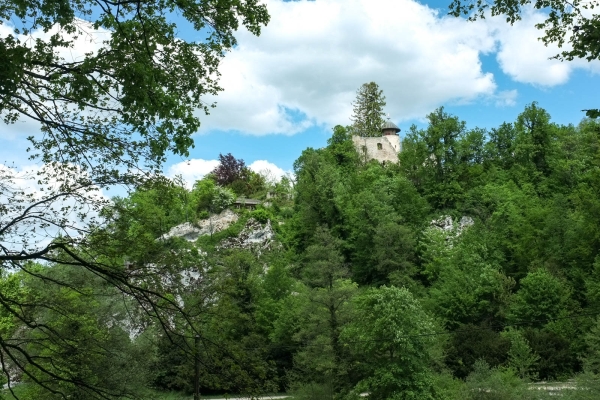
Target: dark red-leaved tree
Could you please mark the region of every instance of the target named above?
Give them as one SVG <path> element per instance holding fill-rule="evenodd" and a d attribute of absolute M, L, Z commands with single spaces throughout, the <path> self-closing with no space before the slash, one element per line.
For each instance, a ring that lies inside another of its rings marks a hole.
<path fill-rule="evenodd" d="M 219 153 L 219 160 L 220 164 L 211 172 L 215 177 L 218 184 L 224 186 L 228 185 L 237 180 L 244 180 L 244 178 L 247 173 L 247 169 L 244 160 L 235 158 L 230 152 L 224 156 Z"/>

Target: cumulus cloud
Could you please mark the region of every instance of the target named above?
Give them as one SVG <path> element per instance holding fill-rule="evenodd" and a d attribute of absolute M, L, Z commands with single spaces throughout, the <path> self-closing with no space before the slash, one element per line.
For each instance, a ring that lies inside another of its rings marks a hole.
<path fill-rule="evenodd" d="M 564 62 L 551 58 L 563 51 L 571 48 L 570 44 L 565 44 L 564 48 L 560 48 L 555 44 L 545 45 L 538 39 L 545 33 L 534 27 L 548 17 L 541 12 L 530 8 L 525 8 L 522 19 L 512 26 L 508 25 L 502 17 L 489 18 L 489 23 L 492 28 L 494 36 L 498 42 L 498 48 L 497 59 L 501 69 L 515 81 L 545 87 L 550 87 L 566 83 L 575 69 L 584 69 L 596 73 L 600 73 L 600 62 L 590 62 L 580 59 Z"/>
<path fill-rule="evenodd" d="M 572 63 L 561 62 L 549 59 L 559 53 L 560 49 L 556 46 L 545 46 L 537 39 L 543 33 L 535 28 L 535 24 L 541 22 L 545 19 L 543 13 L 527 11 L 522 20 L 517 22 L 511 27 L 501 18 L 494 18 L 493 22 L 498 26 L 495 33 L 499 43 L 499 50 L 497 54 L 497 59 L 502 70 L 513 79 L 518 82 L 527 83 L 543 86 L 552 86 L 565 83 L 574 67 Z"/>
<path fill-rule="evenodd" d="M 575 69 L 584 69 L 600 74 L 600 63 L 581 60 L 562 62 L 548 59 L 561 50 L 555 46 L 545 46 L 538 39 L 543 33 L 534 27 L 544 19 L 544 14 L 535 10 L 525 10 L 522 20 L 511 26 L 502 17 L 488 18 L 474 23 L 448 16 L 414 0 L 301 0 L 297 1 L 265 0 L 272 19 L 259 38 L 243 30 L 238 33 L 238 46 L 228 53 L 220 65 L 222 92 L 216 97 L 206 97 L 205 102 L 216 101 L 218 106 L 207 116 L 202 115 L 201 131 L 230 130 L 257 135 L 276 133 L 292 135 L 310 128 L 349 123 L 352 102 L 361 84 L 376 80 L 387 96 L 387 110 L 395 122 L 422 117 L 434 108 L 447 103 L 463 104 L 481 100 L 503 106 L 515 105 L 516 91 L 499 89 L 491 72 L 483 69 L 480 55 L 495 55 L 501 71 L 517 82 L 546 87 L 564 84 Z M 100 48 L 109 35 L 108 31 L 95 31 L 81 20 L 80 31 L 71 48 L 61 50 L 60 56 L 68 60 L 78 60 L 86 53 Z M 46 38 L 58 28 L 47 32 L 33 32 L 29 40 Z M 12 27 L 0 24 L 0 37 L 12 33 Z M 10 139 L 11 132 L 3 130 L 0 137 Z"/>
<path fill-rule="evenodd" d="M 26 35 L 18 34 L 14 34 L 14 28 L 9 21 L 0 21 L 0 38 L 8 37 L 10 34 L 26 46 L 33 48 L 37 41 L 48 42 L 53 35 L 59 34 L 65 39 L 71 42 L 70 46 L 57 48 L 56 56 L 66 62 L 81 62 L 89 53 L 94 54 L 107 45 L 103 42 L 110 40 L 111 32 L 103 28 L 95 29 L 90 22 L 76 18 L 75 21 L 76 28 L 75 32 L 69 33 L 64 30 L 57 24 L 46 32 L 41 29 L 35 30 Z M 38 122 L 26 117 L 22 117 L 15 123 L 7 126 L 0 130 L 0 139 L 7 140 L 17 140 L 27 136 L 38 134 L 41 126 Z M 3 115 L 0 112 L 0 119 Z"/>
<path fill-rule="evenodd" d="M 219 164 L 218 160 L 192 159 L 171 165 L 167 171 L 167 176 L 173 178 L 180 175 L 188 188 L 192 187 L 194 182 L 202 178 L 216 168 Z M 248 165 L 249 169 L 266 177 L 269 182 L 274 182 L 279 181 L 281 177 L 291 175 L 291 171 L 286 171 L 274 164 L 266 160 L 257 160 Z"/>
<path fill-rule="evenodd" d="M 499 91 L 492 73 L 482 70 L 481 54 L 495 54 L 501 71 L 518 82 L 548 87 L 565 83 L 575 68 L 581 68 L 600 73 L 600 63 L 581 60 L 566 62 L 548 59 L 561 50 L 555 46 L 545 46 L 538 39 L 543 33 L 534 27 L 545 18 L 540 11 L 526 10 L 521 21 L 512 26 L 502 17 L 488 18 L 474 23 L 448 16 L 413 0 L 328 0 L 284 2 L 280 0 L 266 0 L 267 5 L 272 16 L 271 22 L 258 38 L 246 33 L 240 34 L 238 47 L 226 56 L 221 66 L 223 91 L 216 99 L 218 106 L 204 121 L 203 130 L 234 130 L 257 135 L 273 133 L 294 134 L 312 126 L 348 124 L 356 89 L 365 82 L 376 81 L 384 90 L 387 100 L 386 110 L 395 121 L 421 117 L 436 107 L 447 103 L 464 104 L 479 100 L 490 101 L 501 107 L 515 105 L 516 90 Z"/>
<path fill-rule="evenodd" d="M 25 45 L 29 47 L 33 48 L 38 40 L 48 42 L 53 35 L 60 34 L 62 38 L 70 40 L 70 46 L 66 47 L 58 47 L 56 55 L 60 58 L 68 62 L 74 62 L 81 61 L 85 58 L 86 54 L 92 53 L 93 54 L 105 46 L 104 42 L 110 40 L 111 32 L 103 28 L 95 29 L 91 23 L 82 19 L 75 18 L 75 32 L 70 33 L 60 28 L 58 24 L 55 25 L 46 32 L 42 29 L 33 30 L 27 35 L 15 34 L 14 30 L 15 28 L 10 21 L 0 21 L 0 37 L 7 37 L 11 35 Z"/>
<path fill-rule="evenodd" d="M 514 106 L 516 103 L 516 99 L 518 95 L 517 90 L 505 90 L 507 91 L 502 91 L 497 94 L 494 98 L 495 104 L 496 106 L 501 107 Z"/>
<path fill-rule="evenodd" d="M 384 89 L 387 100 L 387 110 L 395 120 L 420 117 L 442 103 L 454 101 L 472 101 L 481 96 L 492 96 L 496 90 L 493 75 L 482 71 L 479 54 L 494 50 L 495 44 L 488 27 L 484 22 L 470 23 L 451 17 L 440 16 L 437 11 L 412 0 L 326 0 L 285 2 L 278 0 L 267 0 L 272 19 L 259 38 L 246 33 L 240 34 L 238 47 L 228 54 L 221 65 L 223 91 L 216 99 L 218 105 L 204 121 L 203 130 L 220 129 L 236 130 L 258 135 L 273 133 L 293 134 L 312 126 L 349 123 L 352 103 L 359 85 L 374 80 Z"/>
<path fill-rule="evenodd" d="M 201 179 L 213 170 L 219 165 L 219 161 L 217 160 L 190 159 L 173 165 L 168 168 L 166 175 L 172 178 L 180 175 L 188 187 L 191 188 L 194 182 Z"/>
<path fill-rule="evenodd" d="M 285 171 L 281 168 L 274 164 L 266 160 L 256 160 L 248 166 L 249 169 L 264 176 L 267 180 L 267 181 L 272 183 L 280 181 L 283 176 L 291 175 L 291 171 Z"/>

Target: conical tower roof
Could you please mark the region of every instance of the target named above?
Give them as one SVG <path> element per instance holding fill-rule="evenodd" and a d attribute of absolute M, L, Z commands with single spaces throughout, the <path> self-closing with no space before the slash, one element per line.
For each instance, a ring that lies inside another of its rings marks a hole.
<path fill-rule="evenodd" d="M 382 133 L 383 132 L 387 130 L 394 130 L 395 134 L 396 133 L 400 132 L 400 128 L 388 119 L 384 124 L 381 129 Z"/>

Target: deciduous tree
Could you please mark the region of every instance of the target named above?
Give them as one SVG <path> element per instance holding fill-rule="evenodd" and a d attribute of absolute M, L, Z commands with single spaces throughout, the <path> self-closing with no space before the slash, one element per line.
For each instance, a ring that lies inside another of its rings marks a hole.
<path fill-rule="evenodd" d="M 370 289 L 356 300 L 358 313 L 355 318 L 344 331 L 344 340 L 359 351 L 361 362 L 367 372 L 367 377 L 357 384 L 358 391 L 368 391 L 371 398 L 378 399 L 401 400 L 416 399 L 433 399 L 432 381 L 429 370 L 429 359 L 428 347 L 431 343 L 434 326 L 430 317 L 424 312 L 419 303 L 406 288 L 384 287 L 377 289 Z"/>
<path fill-rule="evenodd" d="M 248 172 L 244 160 L 235 158 L 231 153 L 225 155 L 219 154 L 219 164 L 212 172 L 217 183 L 224 186 L 232 184 L 237 180 L 244 179 Z"/>
<path fill-rule="evenodd" d="M 155 316 L 168 309 L 175 312 L 183 311 L 150 270 L 134 279 L 123 270 L 126 241 L 114 237 L 115 225 L 106 229 L 106 221 L 92 218 L 110 203 L 99 192 L 99 188 L 114 185 L 136 186 L 158 171 L 170 152 L 185 156 L 193 143 L 191 136 L 200 126 L 197 110 L 208 112 L 211 107 L 202 98 L 220 92 L 218 66 L 224 54 L 236 44 L 235 31 L 242 27 L 257 35 L 269 19 L 265 5 L 256 0 L 190 1 L 69 0 L 24 2 L 9 0 L 0 4 L 0 25 L 12 32 L 0 39 L 0 112 L 6 125 L 28 120 L 40 129 L 30 133 L 31 157 L 46 165 L 29 176 L 39 190 L 35 192 L 29 182 L 23 185 L 23 172 L 2 166 L 0 173 L 0 269 L 20 270 L 32 260 L 84 268 L 101 277 L 109 284 L 143 304 L 148 313 Z M 205 35 L 204 40 L 192 41 L 178 37 L 174 14 Z M 86 398 L 105 397 L 107 381 L 85 382 L 91 390 Z M 76 59 L 69 56 L 76 42 L 82 38 L 97 43 Z M 166 245 L 161 250 L 146 257 L 156 262 L 177 262 Z M 17 307 L 13 316 L 26 324 L 27 316 Z M 13 350 L 28 355 L 25 346 L 16 345 Z M 0 345 L 6 345 L 9 338 L 1 336 Z M 48 375 L 46 370 L 37 366 L 39 373 Z"/>

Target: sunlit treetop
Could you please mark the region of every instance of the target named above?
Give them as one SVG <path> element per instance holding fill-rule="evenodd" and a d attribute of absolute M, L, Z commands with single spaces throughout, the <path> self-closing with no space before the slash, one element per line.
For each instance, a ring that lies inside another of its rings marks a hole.
<path fill-rule="evenodd" d="M 30 1 L 8 0 L 0 3 L 0 23 L 5 33 L 0 40 L 0 114 L 6 124 L 29 120 L 39 123 L 42 135 L 32 135 L 32 155 L 47 163 L 54 161 L 79 165 L 98 178 L 122 176 L 123 167 L 157 168 L 170 151 L 184 156 L 193 144 L 191 136 L 200 126 L 199 114 L 206 113 L 215 105 L 204 102 L 203 96 L 216 94 L 220 91 L 218 66 L 221 59 L 236 43 L 235 32 L 242 27 L 257 35 L 269 19 L 266 6 L 255 0 L 154 0 L 148 1 L 36 0 Z M 177 22 L 193 26 L 206 39 L 196 42 L 178 38 Z M 90 44 L 84 55 L 73 57 L 75 43 L 83 39 Z"/>

